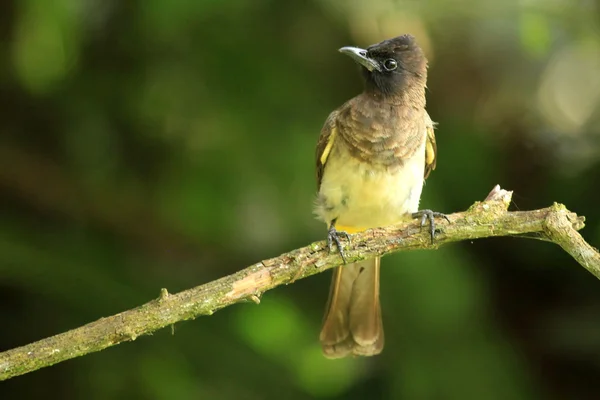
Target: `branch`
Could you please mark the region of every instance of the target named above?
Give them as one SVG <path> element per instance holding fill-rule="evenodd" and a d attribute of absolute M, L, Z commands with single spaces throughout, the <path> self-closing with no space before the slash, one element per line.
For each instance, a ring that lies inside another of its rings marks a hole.
<path fill-rule="evenodd" d="M 338 252 L 329 253 L 325 241 L 320 241 L 267 260 L 262 261 L 236 273 L 206 284 L 175 294 L 169 294 L 166 289 L 162 289 L 159 298 L 131 310 L 93 322 L 81 327 L 17 348 L 0 353 L 0 381 L 20 375 L 70 359 L 101 350 L 155 331 L 178 322 L 212 314 L 219 309 L 243 301 L 252 301 L 259 303 L 261 294 L 280 285 L 290 283 L 340 265 L 341 259 Z M 437 223 L 440 232 L 432 245 L 425 228 L 421 229 L 418 222 L 410 220 L 396 226 L 373 229 L 353 235 L 345 250 L 348 263 L 404 250 L 425 249 L 435 249 L 444 244 L 459 241 L 498 236 L 528 235 L 551 241 L 559 245 L 587 270 L 600 279 L 600 254 L 586 242 L 577 231 L 584 227 L 584 217 L 579 217 L 559 204 L 539 210 L 507 212 L 512 193 L 495 186 L 484 202 L 477 202 L 466 211 L 449 215 L 449 222 L 442 220 Z"/>

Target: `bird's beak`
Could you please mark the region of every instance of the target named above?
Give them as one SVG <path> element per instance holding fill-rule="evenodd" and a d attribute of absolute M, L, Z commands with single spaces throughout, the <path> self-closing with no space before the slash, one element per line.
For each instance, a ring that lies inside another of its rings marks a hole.
<path fill-rule="evenodd" d="M 367 51 L 364 49 L 353 47 L 346 46 L 339 49 L 339 52 L 349 56 L 356 62 L 370 71 L 376 70 L 381 72 L 381 68 L 377 62 L 367 56 Z"/>

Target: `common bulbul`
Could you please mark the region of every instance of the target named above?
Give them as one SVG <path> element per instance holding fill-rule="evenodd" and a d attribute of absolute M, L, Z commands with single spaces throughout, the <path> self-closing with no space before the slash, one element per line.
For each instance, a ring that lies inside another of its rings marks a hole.
<path fill-rule="evenodd" d="M 402 35 L 365 48 L 345 47 L 338 50 L 359 64 L 365 83 L 364 91 L 331 113 L 323 126 L 316 150 L 316 171 L 318 186 L 318 194 L 315 204 L 315 214 L 329 226 L 328 241 L 330 250 L 336 245 L 345 261 L 340 239 L 344 236 L 371 228 L 397 224 L 405 218 L 423 217 L 422 224 L 429 219 L 433 238 L 433 218 L 442 214 L 426 210 L 418 211 L 419 203 L 424 180 L 435 167 L 437 150 L 434 132 L 434 124 L 425 109 L 426 101 L 427 59 L 412 35 Z M 338 358 L 350 355 L 371 356 L 381 353 L 384 343 L 384 337 L 379 296 L 380 270 L 380 257 L 339 266 L 334 271 L 329 298 L 320 336 L 323 353 L 327 358 Z"/>

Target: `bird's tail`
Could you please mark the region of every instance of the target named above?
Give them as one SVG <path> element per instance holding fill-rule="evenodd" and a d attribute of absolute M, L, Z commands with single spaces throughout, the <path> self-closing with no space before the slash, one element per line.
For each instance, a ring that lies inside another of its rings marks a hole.
<path fill-rule="evenodd" d="M 350 354 L 364 356 L 370 356 L 378 354 L 382 351 L 384 343 L 384 337 L 379 296 L 380 270 L 380 257 L 375 258 L 337 267 L 334 272 L 326 311 L 320 335 L 320 340 L 324 355 L 329 358 L 341 358 Z"/>

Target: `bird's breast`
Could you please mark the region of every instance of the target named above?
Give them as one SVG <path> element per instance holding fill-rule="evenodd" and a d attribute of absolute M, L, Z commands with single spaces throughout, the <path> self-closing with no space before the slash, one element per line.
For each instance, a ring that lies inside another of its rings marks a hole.
<path fill-rule="evenodd" d="M 348 147 L 343 145 L 334 146 L 325 168 L 316 204 L 315 211 L 319 218 L 328 223 L 335 219 L 338 228 L 356 231 L 398 223 L 409 213 L 417 211 L 424 178 L 424 142 L 410 157 L 403 159 L 401 164 L 391 165 L 384 165 L 361 160 L 353 155 Z"/>
<path fill-rule="evenodd" d="M 408 106 L 402 106 L 378 103 L 362 99 L 359 105 L 346 108 L 338 119 L 337 128 L 341 145 L 345 146 L 352 157 L 369 164 L 385 166 L 389 169 L 399 168 L 409 159 L 413 157 L 424 141 L 426 129 L 425 125 L 424 110 Z"/>

